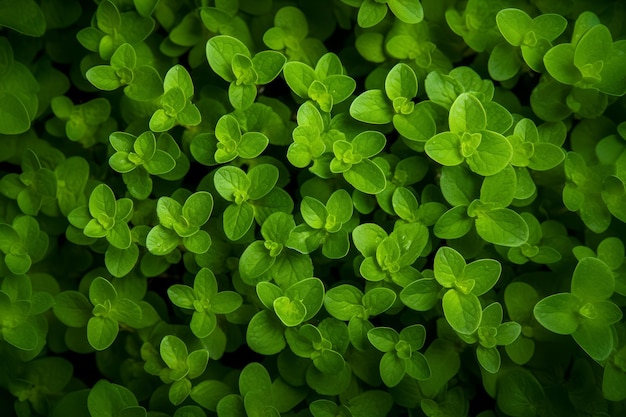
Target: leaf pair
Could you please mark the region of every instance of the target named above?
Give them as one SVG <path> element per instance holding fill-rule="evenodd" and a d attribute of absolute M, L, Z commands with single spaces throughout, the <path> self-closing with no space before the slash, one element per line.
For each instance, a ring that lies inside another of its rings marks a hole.
<path fill-rule="evenodd" d="M 360 27 L 365 28 L 373 27 L 382 21 L 386 17 L 389 8 L 394 16 L 401 21 L 410 24 L 416 24 L 422 21 L 424 17 L 424 12 L 420 1 L 402 0 L 387 0 L 383 1 L 365 0 L 355 2 L 344 0 L 344 2 L 350 5 L 356 4 L 359 8 L 357 15 L 357 22 Z"/>
<path fill-rule="evenodd" d="M 213 208 L 213 197 L 209 192 L 199 191 L 188 196 L 183 204 L 170 197 L 162 197 L 158 200 L 156 209 L 160 224 L 150 230 L 146 238 L 146 246 L 152 254 L 163 256 L 169 254 L 182 243 L 186 249 L 193 253 L 205 253 L 211 245 L 211 239 L 208 233 L 201 228 L 208 220 Z"/>
<path fill-rule="evenodd" d="M 350 76 L 346 75 L 341 62 L 336 54 L 332 53 L 326 53 L 316 62 L 315 69 L 303 62 L 291 61 L 285 64 L 283 71 L 285 80 L 292 91 L 299 97 L 305 99 L 309 99 L 316 103 L 322 112 L 329 113 L 334 105 L 345 101 L 354 91 L 356 87 L 356 82 Z"/>
<path fill-rule="evenodd" d="M 353 186 L 357 190 L 367 194 L 377 194 L 383 191 L 386 186 L 386 179 L 382 170 L 370 158 L 381 152 L 386 143 L 386 138 L 382 133 L 375 131 L 365 131 L 354 137 L 351 141 L 343 140 L 338 140 L 333 143 L 333 151 L 334 157 L 330 162 L 330 171 L 334 173 L 341 173 L 344 179 Z"/>
<path fill-rule="evenodd" d="M 473 172 L 483 176 L 493 175 L 504 169 L 509 163 L 513 154 L 511 145 L 502 134 L 512 125 L 512 118 L 508 111 L 503 107 L 492 101 L 486 108 L 473 94 L 461 93 L 450 107 L 448 122 L 450 131 L 437 134 L 426 142 L 425 149 L 428 156 L 444 166 L 456 166 L 465 162 Z"/>
<path fill-rule="evenodd" d="M 193 288 L 186 285 L 178 284 L 171 286 L 168 290 L 168 295 L 174 304 L 181 308 L 188 310 L 193 310 L 192 318 L 189 326 L 196 337 L 203 338 L 210 336 L 217 326 L 217 318 L 216 314 L 226 314 L 231 313 L 240 307 L 243 301 L 240 295 L 232 291 L 226 291 L 218 292 L 217 281 L 213 273 L 207 268 L 202 268 L 196 275 L 194 282 Z"/>
<path fill-rule="evenodd" d="M 286 6 L 279 9 L 274 16 L 274 26 L 268 29 L 263 35 L 263 41 L 266 46 L 276 51 L 282 51 L 289 61 L 300 61 L 312 66 L 327 51 L 324 45 L 319 39 L 312 37 L 307 37 L 309 31 L 309 27 L 306 16 L 299 8 L 291 6 Z"/>
<path fill-rule="evenodd" d="M 110 65 L 100 65 L 90 68 L 85 75 L 88 80 L 96 87 L 101 90 L 108 91 L 112 91 L 124 86 L 124 93 L 130 98 L 134 100 L 143 102 L 155 99 L 163 93 L 162 79 L 156 69 L 150 65 L 137 65 L 137 55 L 133 46 L 128 43 L 123 43 L 112 55 L 110 61 Z"/>
<path fill-rule="evenodd" d="M 321 246 L 323 255 L 334 260 L 340 258 L 347 254 L 350 246 L 349 241 L 347 223 L 352 219 L 353 209 L 352 201 L 347 191 L 340 189 L 332 193 L 326 204 L 310 196 L 305 196 L 302 201 L 300 210 L 305 222 L 297 226 L 292 232 L 287 246 L 305 254 L 309 254 Z"/>
<path fill-rule="evenodd" d="M 423 278 L 412 283 L 402 290 L 400 297 L 407 306 L 418 311 L 427 311 L 435 305 L 439 297 L 441 287 L 445 289 L 442 302 L 444 315 L 451 327 L 461 335 L 472 335 L 478 328 L 482 319 L 482 306 L 478 297 L 489 291 L 499 279 L 502 267 L 498 261 L 491 259 L 479 259 L 468 264 L 460 253 L 449 247 L 441 247 L 435 255 L 434 268 L 435 281 L 431 278 Z"/>
<path fill-rule="evenodd" d="M 29 361 L 38 355 L 46 344 L 47 328 L 43 314 L 54 304 L 54 300 L 47 292 L 39 291 L 33 291 L 32 284 L 24 275 L 9 275 L 3 278 L 0 288 L 0 333 L 4 341 L 9 345 L 17 349 L 22 359 Z"/>
<path fill-rule="evenodd" d="M 40 230 L 39 224 L 35 218 L 24 215 L 15 217 L 11 225 L 0 222 L 0 250 L 4 255 L 4 262 L 11 273 L 18 275 L 25 274 L 28 272 L 34 262 L 41 260 L 47 252 L 49 240 L 47 234 Z"/>
<path fill-rule="evenodd" d="M 176 336 L 172 335 L 166 335 L 162 340 L 159 347 L 160 355 L 167 368 L 162 369 L 160 376 L 161 380 L 166 383 L 171 384 L 168 394 L 170 402 L 175 405 L 182 403 L 189 395 L 192 389 L 192 383 L 190 380 L 198 377 L 204 373 L 209 359 L 209 352 L 205 349 L 200 349 L 189 352 L 185 342 Z"/>
<path fill-rule="evenodd" d="M 25 132 L 30 128 L 31 124 L 37 113 L 39 102 L 37 94 L 40 87 L 38 82 L 28 68 L 23 64 L 14 60 L 13 50 L 7 38 L 0 38 L 0 54 L 2 61 L 0 72 L 0 112 L 2 116 L 0 126 L 0 134 L 7 135 L 12 135 Z M 25 2 L 17 7 L 3 7 L 3 14 L 7 15 L 0 17 L 0 27 L 4 26 L 13 27 L 4 20 L 13 20 L 10 15 L 20 9 L 30 9 L 25 5 L 30 2 Z M 14 22 L 20 22 L 25 17 L 18 14 L 14 16 Z M 39 19 L 28 21 L 29 27 Z M 31 7 L 38 9 L 37 5 L 33 2 Z"/>
<path fill-rule="evenodd" d="M 488 372 L 494 374 L 498 372 L 501 364 L 501 356 L 496 346 L 507 346 L 513 343 L 517 339 L 521 332 L 521 324 L 514 322 L 510 322 L 502 323 L 503 315 L 503 310 L 500 303 L 496 302 L 489 305 L 483 309 L 480 323 L 475 333 L 471 335 L 460 334 L 459 336 L 467 343 L 478 343 L 476 353 L 479 364 Z"/>
<path fill-rule="evenodd" d="M 130 230 L 128 223 L 133 213 L 133 201 L 128 198 L 123 198 L 116 200 L 113 190 L 106 184 L 99 184 L 91 192 L 87 206 L 81 206 L 76 208 L 69 214 L 68 219 L 72 226 L 83 230 L 84 235 L 91 238 L 106 238 L 111 245 L 119 249 L 127 249 L 132 245 L 132 240 Z"/>
<path fill-rule="evenodd" d="M 100 140 L 104 133 L 108 134 L 108 129 L 116 124 L 109 118 L 111 111 L 111 103 L 105 98 L 100 97 L 84 103 L 78 104 L 73 104 L 70 98 L 63 96 L 59 96 L 52 99 L 51 103 L 51 107 L 56 119 L 49 120 L 46 124 L 46 130 L 53 135 L 61 137 L 65 136 L 73 141 L 82 143 L 85 148 L 91 146 Z"/>
<path fill-rule="evenodd" d="M 136 301 L 122 294 L 107 280 L 101 277 L 96 277 L 89 286 L 89 300 L 79 291 L 65 291 L 57 295 L 54 310 L 55 314 L 60 321 L 69 327 L 78 328 L 87 327 L 87 340 L 92 347 L 97 350 L 107 349 L 115 340 L 119 332 L 120 323 L 135 328 L 142 328 L 153 324 L 158 320 L 158 316 L 150 304 L 143 301 Z"/>
<path fill-rule="evenodd" d="M 257 86 L 268 84 L 277 77 L 286 61 L 285 56 L 279 52 L 271 51 L 263 51 L 252 56 L 248 48 L 237 38 L 226 35 L 219 35 L 209 39 L 206 46 L 206 54 L 209 64 L 215 73 L 230 83 L 228 91 L 229 101 L 234 108 L 240 110 L 246 109 L 255 101 L 257 93 Z"/>
<path fill-rule="evenodd" d="M 164 132 L 172 128 L 176 125 L 189 126 L 197 126 L 201 121 L 201 115 L 196 105 L 191 102 L 194 92 L 194 86 L 191 77 L 186 69 L 181 65 L 177 64 L 169 69 L 165 76 L 163 83 L 163 93 L 160 98 L 160 108 L 155 111 L 152 115 L 149 122 L 150 131 L 159 132 Z"/>
<path fill-rule="evenodd" d="M 399 384 L 406 374 L 418 380 L 427 380 L 431 375 L 431 370 L 425 357 L 422 353 L 417 351 L 424 345 L 426 335 L 426 331 L 423 325 L 417 324 L 405 327 L 400 333 L 393 329 L 388 327 L 377 327 L 370 330 L 367 334 L 368 339 L 375 348 L 384 353 L 380 361 L 379 368 L 380 375 L 385 385 L 391 388 Z"/>
<path fill-rule="evenodd" d="M 538 302 L 534 309 L 534 315 L 538 322 L 552 332 L 565 335 L 571 334 L 577 344 L 595 360 L 601 361 L 607 358 L 614 348 L 615 341 L 612 325 L 620 321 L 623 316 L 621 309 L 610 300 L 615 290 L 615 280 L 612 272 L 606 264 L 598 258 L 586 257 L 579 261 L 574 271 L 571 282 L 571 292 L 558 293 L 549 296 Z"/>
<path fill-rule="evenodd" d="M 434 231 L 435 235 L 441 238 L 452 239 L 463 237 L 474 227 L 479 236 L 488 242 L 498 245 L 513 247 L 520 246 L 527 242 L 529 235 L 529 228 L 524 220 L 518 213 L 506 207 L 512 203 L 516 192 L 517 178 L 514 169 L 509 166 L 496 174 L 485 178 L 480 188 L 480 197 L 475 199 L 477 183 L 463 167 L 444 167 L 442 171 L 441 189 L 444 196 L 454 207 L 442 214 L 435 224 Z"/>
<path fill-rule="evenodd" d="M 367 338 L 367 332 L 374 327 L 368 319 L 372 316 L 377 316 L 392 308 L 397 298 L 396 294 L 393 290 L 383 287 L 379 287 L 369 288 L 365 294 L 357 288 L 351 285 L 342 284 L 327 291 L 324 301 L 324 305 L 327 311 L 334 317 L 340 320 L 348 321 L 348 330 L 350 342 L 356 349 L 363 351 L 367 350 L 370 346 Z"/>
<path fill-rule="evenodd" d="M 251 349 L 262 354 L 274 354 L 283 350 L 286 345 L 284 333 L 286 327 L 294 327 L 314 317 L 323 305 L 324 297 L 324 287 L 320 279 L 314 278 L 306 278 L 293 284 L 284 290 L 270 282 L 261 282 L 256 285 L 257 295 L 266 309 L 255 314 L 250 321 L 246 333 L 246 340 Z"/>
<path fill-rule="evenodd" d="M 152 191 L 152 180 L 149 175 L 164 175 L 173 171 L 176 166 L 176 160 L 180 157 L 181 153 L 175 141 L 168 134 L 161 134 L 158 139 L 150 130 L 138 136 L 123 132 L 115 132 L 110 135 L 109 140 L 116 152 L 109 159 L 109 164 L 116 172 L 121 173 L 131 195 L 140 200 L 147 198 Z"/>
<path fill-rule="evenodd" d="M 239 272 L 242 280 L 249 285 L 256 285 L 259 281 L 274 280 L 280 287 L 286 287 L 301 279 L 311 276 L 313 271 L 311 261 L 309 257 L 286 247 L 292 231 L 296 226 L 292 215 L 282 212 L 274 212 L 262 223 L 260 232 L 264 240 L 257 240 L 249 244 L 243 252 L 239 260 Z"/>
<path fill-rule="evenodd" d="M 341 373 L 345 367 L 345 361 L 341 353 L 337 351 L 330 339 L 328 334 L 324 335 L 320 329 L 310 324 L 305 324 L 296 329 L 292 327 L 286 329 L 285 336 L 291 350 L 298 356 L 304 358 L 310 358 L 314 367 L 322 373 L 330 376 L 334 376 Z M 345 324 L 342 324 L 345 333 L 348 333 Z"/>
<path fill-rule="evenodd" d="M 510 79 L 517 75 L 524 62 L 534 71 L 540 73 L 545 71 L 543 60 L 544 56 L 552 47 L 552 42 L 562 34 L 567 25 L 567 20 L 561 15 L 548 13 L 532 18 L 522 10 L 511 8 L 499 10 L 496 16 L 496 23 L 506 42 L 498 45 L 494 48 L 489 58 L 488 66 L 489 72 L 494 80 L 502 81 Z"/>
<path fill-rule="evenodd" d="M 234 241 L 242 238 L 253 226 L 255 218 L 260 225 L 274 212 L 290 213 L 293 208 L 293 203 L 290 196 L 282 189 L 275 186 L 279 177 L 279 171 L 274 165 L 266 164 L 262 164 L 251 167 L 247 173 L 241 169 L 233 166 L 224 166 L 215 171 L 214 182 L 215 188 L 222 198 L 232 203 L 224 210 L 223 217 L 224 232 L 229 239 Z"/>
<path fill-rule="evenodd" d="M 99 3 L 98 7 L 95 14 L 94 26 L 88 27 L 81 30 L 77 33 L 77 38 L 82 45 L 90 51 L 98 53 L 102 59 L 109 60 L 118 48 L 125 43 L 134 44 L 142 41 L 150 35 L 154 28 L 155 24 L 154 20 L 146 15 L 141 15 L 135 11 L 121 12 L 114 1 L 106 0 Z"/>
<path fill-rule="evenodd" d="M 368 90 L 356 97 L 350 106 L 350 115 L 357 120 L 367 123 L 376 124 L 386 124 L 392 122 L 395 129 L 403 136 L 412 141 L 424 142 L 431 138 L 436 132 L 435 123 L 430 113 L 412 101 L 417 94 L 418 88 L 417 78 L 412 68 L 406 64 L 398 63 L 390 70 L 385 80 L 385 91 L 374 89 Z"/>
<path fill-rule="evenodd" d="M 626 77 L 618 70 L 626 64 L 624 56 L 626 49 L 626 42 L 620 41 L 613 42 L 611 34 L 608 28 L 601 24 L 597 16 L 591 12 L 584 12 L 577 18 L 572 37 L 572 42 L 559 44 L 549 50 L 544 57 L 544 64 L 549 74 L 561 83 L 584 89 L 596 89 L 603 93 L 614 96 L 620 96 L 626 94 Z"/>
<path fill-rule="evenodd" d="M 339 130 L 331 128 L 327 117 L 323 117 L 318 108 L 310 101 L 306 101 L 298 108 L 297 115 L 297 125 L 292 132 L 293 143 L 290 144 L 287 153 L 287 157 L 290 163 L 298 168 L 305 168 L 312 162 L 316 163 L 323 158 L 323 154 L 330 151 L 335 140 L 346 138 Z"/>
<path fill-rule="evenodd" d="M 382 281 L 393 282 L 403 287 L 421 277 L 420 273 L 412 265 L 425 249 L 429 238 L 428 230 L 422 224 L 412 223 L 398 224 L 389 235 L 378 225 L 369 223 L 358 225 L 354 230 L 352 235 L 355 245 L 364 257 L 359 268 L 359 272 L 366 280 L 375 282 Z"/>

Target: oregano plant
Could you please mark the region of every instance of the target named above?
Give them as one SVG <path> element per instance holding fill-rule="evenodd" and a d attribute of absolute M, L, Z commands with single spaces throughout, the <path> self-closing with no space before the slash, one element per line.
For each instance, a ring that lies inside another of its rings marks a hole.
<path fill-rule="evenodd" d="M 626 10 L 621 1 L 471 0 L 0 0 L 0 415 L 23 417 L 620 417 L 626 415 L 626 99 Z"/>

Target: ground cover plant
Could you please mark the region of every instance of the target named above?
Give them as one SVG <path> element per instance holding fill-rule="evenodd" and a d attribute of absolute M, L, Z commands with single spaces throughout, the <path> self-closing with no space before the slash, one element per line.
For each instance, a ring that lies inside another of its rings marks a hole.
<path fill-rule="evenodd" d="M 626 26 L 626 7 L 621 1 L 559 0 L 0 0 L 0 415 L 24 417 L 369 417 L 626 416 L 626 248 Z"/>

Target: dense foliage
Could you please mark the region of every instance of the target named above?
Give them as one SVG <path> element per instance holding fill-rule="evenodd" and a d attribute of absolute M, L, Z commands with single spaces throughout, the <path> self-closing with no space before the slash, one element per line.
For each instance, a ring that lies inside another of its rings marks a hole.
<path fill-rule="evenodd" d="M 626 6 L 622 1 L 567 0 L 0 0 L 0 414 L 24 417 L 305 417 L 626 416 L 626 252 L 626 26 Z"/>

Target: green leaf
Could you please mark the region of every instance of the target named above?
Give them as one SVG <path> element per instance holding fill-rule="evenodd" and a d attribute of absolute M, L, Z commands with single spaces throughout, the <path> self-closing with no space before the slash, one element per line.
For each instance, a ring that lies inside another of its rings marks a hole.
<path fill-rule="evenodd" d="M 193 333 L 196 337 L 202 339 L 207 337 L 211 335 L 215 329 L 217 325 L 217 318 L 215 314 L 209 311 L 195 311 L 190 322 L 189 326 Z"/>
<path fill-rule="evenodd" d="M 368 159 L 364 159 L 359 163 L 354 165 L 348 170 L 343 173 L 343 178 L 356 189 L 366 194 L 374 195 L 380 193 L 385 189 L 387 182 L 384 174 L 380 167 L 370 160 Z"/>
<path fill-rule="evenodd" d="M 77 328 L 86 326 L 92 315 L 91 312 L 93 307 L 87 298 L 83 294 L 76 291 L 65 291 L 56 295 L 53 310 L 58 319 L 64 324 L 71 327 L 77 327 Z"/>
<path fill-rule="evenodd" d="M 151 66 L 140 66 L 133 71 L 133 81 L 125 87 L 124 92 L 127 96 L 133 100 L 144 102 L 153 100 L 163 94 L 163 83 L 161 77 L 155 68 Z"/>
<path fill-rule="evenodd" d="M 192 302 L 196 299 L 193 289 L 185 285 L 176 284 L 168 288 L 167 292 L 170 299 L 175 305 L 182 308 L 191 309 L 194 307 Z"/>
<path fill-rule="evenodd" d="M 612 296 L 615 288 L 615 283 L 614 276 L 610 269 L 604 262 L 599 259 L 591 257 L 586 257 L 579 261 L 574 271 L 571 283 L 571 293 L 583 300 L 606 300 Z"/>
<path fill-rule="evenodd" d="M 113 67 L 106 65 L 91 67 L 86 73 L 86 78 L 97 88 L 101 90 L 108 91 L 112 91 L 122 86 L 123 84 L 120 79 Z"/>
<path fill-rule="evenodd" d="M 483 131 L 481 134 L 481 139 L 480 143 L 474 152 L 467 159 L 467 163 L 471 170 L 479 175 L 486 176 L 494 175 L 504 169 L 509 163 L 512 157 L 513 153 L 512 147 L 505 137 L 498 133 L 490 131 Z"/>
<path fill-rule="evenodd" d="M 574 64 L 574 59 L 575 49 L 574 45 L 567 43 L 554 46 L 546 53 L 543 60 L 547 71 L 556 80 L 564 84 L 570 85 L 574 85 L 580 80 L 581 76 L 579 69 Z"/>
<path fill-rule="evenodd" d="M 480 131 L 485 129 L 487 125 L 486 113 L 480 101 L 473 94 L 465 93 L 461 93 L 456 99 L 451 106 L 449 116 L 449 121 L 450 131 L 455 133 L 472 132 Z"/>
<path fill-rule="evenodd" d="M 307 314 L 307 307 L 299 300 L 290 300 L 288 297 L 282 296 L 275 299 L 273 303 L 274 310 L 276 314 L 285 326 L 291 327 L 296 326 L 303 322 Z"/>
<path fill-rule="evenodd" d="M 247 192 L 250 186 L 250 181 L 244 171 L 234 166 L 223 166 L 218 169 L 215 174 L 214 179 L 215 188 L 222 197 L 228 201 L 236 201 L 236 196 Z"/>
<path fill-rule="evenodd" d="M 91 193 L 89 199 L 89 209 L 90 213 L 93 217 L 98 219 L 104 216 L 111 218 L 114 218 L 116 214 L 116 203 L 115 196 L 111 188 L 105 184 L 98 184 Z"/>
<path fill-rule="evenodd" d="M 433 308 L 439 301 L 439 293 L 441 289 L 436 280 L 431 278 L 423 278 L 412 282 L 400 291 L 400 298 L 405 305 L 410 308 L 417 311 L 427 311 Z"/>
<path fill-rule="evenodd" d="M 373 316 L 379 315 L 391 308 L 395 302 L 397 297 L 395 291 L 382 287 L 377 288 L 373 288 L 367 291 L 363 298 L 362 302 L 368 313 Z"/>
<path fill-rule="evenodd" d="M 406 373 L 407 365 L 405 360 L 398 357 L 395 352 L 387 352 L 382 356 L 379 366 L 379 371 L 382 379 L 385 385 L 391 388 L 399 384 L 405 375 Z"/>
<path fill-rule="evenodd" d="M 181 65 L 175 65 L 169 69 L 164 78 L 163 87 L 167 95 L 171 90 L 180 89 L 182 92 L 185 100 L 189 100 L 194 94 L 194 89 L 193 82 L 189 73 L 185 67 Z"/>
<path fill-rule="evenodd" d="M 7 27 L 28 36 L 37 37 L 44 35 L 46 28 L 46 17 L 38 4 L 32 0 L 26 0 L 16 4 L 9 0 L 2 0 L 0 3 L 0 26 Z"/>
<path fill-rule="evenodd" d="M 146 246 L 150 253 L 160 256 L 166 255 L 172 252 L 180 243 L 180 238 L 175 231 L 162 226 L 163 225 L 157 225 L 151 229 L 146 238 Z"/>
<path fill-rule="evenodd" d="M 243 158 L 250 159 L 258 157 L 266 148 L 269 143 L 269 139 L 263 133 L 257 132 L 247 132 L 242 135 L 241 140 L 237 148 L 239 156 Z"/>
<path fill-rule="evenodd" d="M 246 247 L 240 258 L 239 269 L 242 279 L 245 283 L 254 284 L 254 279 L 259 277 L 266 272 L 274 263 L 276 258 L 271 256 L 263 241 L 255 241 Z"/>
<path fill-rule="evenodd" d="M 517 213 L 509 209 L 503 208 L 483 212 L 476 218 L 475 223 L 477 233 L 488 242 L 499 245 L 513 247 L 520 246 L 528 240 L 529 236 L 528 226 L 522 217 Z"/>
<path fill-rule="evenodd" d="M 246 335 L 246 341 L 249 347 L 256 352 L 265 355 L 272 355 L 278 353 L 284 349 L 286 342 L 283 334 L 284 330 L 283 325 L 277 317 L 267 310 L 263 310 L 253 316 L 248 325 Z"/>
<path fill-rule="evenodd" d="M 181 339 L 173 335 L 166 335 L 161 341 L 159 347 L 160 356 L 164 363 L 172 370 L 177 371 L 181 371 L 177 379 L 182 379 L 187 373 L 188 369 L 187 360 L 189 355 L 187 347 Z"/>
<path fill-rule="evenodd" d="M 240 205 L 232 204 L 227 207 L 223 215 L 223 222 L 224 232 L 229 239 L 233 241 L 239 240 L 241 238 L 250 230 L 254 222 L 254 210 L 252 206 L 246 202 Z"/>
<path fill-rule="evenodd" d="M 189 223 L 194 226 L 199 227 L 205 224 L 208 220 L 213 208 L 213 197 L 209 192 L 199 191 L 189 196 L 182 207 L 182 214 Z"/>
<path fill-rule="evenodd" d="M 89 298 L 94 306 L 100 304 L 113 303 L 117 297 L 117 293 L 115 289 L 111 283 L 103 277 L 98 277 L 93 280 L 89 287 Z"/>
<path fill-rule="evenodd" d="M 299 300 L 306 308 L 306 313 L 303 320 L 309 320 L 313 318 L 322 307 L 324 300 L 324 286 L 321 280 L 317 278 L 306 278 L 292 285 L 285 291 L 285 295 L 291 300 Z"/>
<path fill-rule="evenodd" d="M 115 340 L 119 331 L 119 327 L 117 322 L 111 318 L 99 316 L 96 316 L 89 319 L 87 326 L 87 338 L 91 346 L 95 349 L 100 351 L 108 348 Z"/>
<path fill-rule="evenodd" d="M 122 415 L 122 411 L 126 409 L 139 406 L 137 400 L 134 394 L 127 388 L 121 385 L 113 384 L 104 379 L 100 379 L 89 391 L 87 399 L 87 405 L 89 413 L 92 417 L 109 417 L 115 415 Z"/>
<path fill-rule="evenodd" d="M 467 206 L 455 206 L 444 213 L 436 222 L 434 228 L 434 233 L 436 237 L 447 239 L 456 239 L 465 236 L 472 228 L 474 224 L 474 220 L 467 215 Z"/>
<path fill-rule="evenodd" d="M 493 374 L 497 373 L 500 368 L 501 360 L 499 352 L 495 347 L 490 348 L 486 348 L 479 345 L 476 351 L 477 357 L 480 364 L 486 371 Z"/>
<path fill-rule="evenodd" d="M 250 107 L 254 103 L 257 93 L 256 86 L 247 84 L 241 84 L 231 83 L 228 90 L 229 101 L 236 110 L 244 110 Z"/>
<path fill-rule="evenodd" d="M 249 198 L 253 200 L 257 200 L 267 195 L 277 183 L 279 175 L 279 171 L 274 165 L 268 164 L 261 164 L 255 166 L 249 170 L 247 175 L 250 182 L 250 187 L 248 191 Z"/>
<path fill-rule="evenodd" d="M 359 9 L 357 16 L 357 22 L 360 27 L 365 28 L 373 27 L 374 26 L 383 20 L 387 13 L 387 7 L 385 4 L 379 3 L 373 0 L 364 0 Z"/>
<path fill-rule="evenodd" d="M 308 98 L 309 96 L 308 91 L 310 86 L 317 78 L 314 69 L 304 63 L 296 61 L 290 61 L 285 64 L 283 68 L 283 74 L 288 85 L 293 92 L 298 96 L 302 98 Z"/>
<path fill-rule="evenodd" d="M 377 327 L 368 331 L 367 335 L 368 339 L 374 347 L 382 352 L 394 352 L 396 345 L 400 339 L 400 338 L 397 332 L 391 328 L 387 327 Z"/>
<path fill-rule="evenodd" d="M 284 295 L 284 293 L 281 288 L 276 285 L 266 281 L 261 281 L 256 286 L 256 291 L 259 298 L 265 307 L 269 309 L 273 309 L 273 303 L 275 299 Z"/>
<path fill-rule="evenodd" d="M 187 397 L 191 391 L 192 385 L 191 381 L 186 378 L 174 381 L 170 387 L 168 394 L 168 398 L 171 403 L 175 405 L 181 404 Z"/>
<path fill-rule="evenodd" d="M 593 324 L 588 321 L 583 321 L 571 335 L 579 346 L 596 361 L 602 361 L 609 357 L 615 346 L 612 328 L 608 326 L 600 326 Z"/>
<path fill-rule="evenodd" d="M 218 35 L 210 38 L 206 45 L 206 53 L 209 64 L 215 73 L 230 83 L 235 80 L 232 68 L 233 57 L 237 54 L 241 54 L 249 58 L 251 57 L 248 48 L 240 41 L 232 36 L 224 35 Z"/>
<path fill-rule="evenodd" d="M 468 264 L 464 269 L 464 279 L 469 280 L 469 279 L 474 280 L 475 284 L 472 290 L 472 293 L 478 296 L 485 294 L 488 291 L 496 284 L 500 276 L 502 269 L 501 265 L 497 260 L 489 259 L 479 259 Z"/>
<path fill-rule="evenodd" d="M 452 288 L 455 283 L 459 278 L 463 277 L 466 264 L 465 260 L 459 252 L 452 248 L 445 246 L 439 249 L 436 254 L 433 267 L 436 279 L 439 284 L 446 288 Z"/>
<path fill-rule="evenodd" d="M 524 37 L 529 30 L 531 30 L 532 24 L 532 19 L 522 10 L 511 8 L 499 10 L 496 16 L 496 21 L 498 28 L 508 43 L 514 46 L 521 46 L 524 41 Z"/>
<path fill-rule="evenodd" d="M 389 72 L 385 80 L 385 91 L 390 100 L 394 100 L 400 97 L 411 99 L 417 95 L 418 88 L 417 79 L 413 69 L 406 64 L 400 63 L 394 66 Z"/>
<path fill-rule="evenodd" d="M 410 24 L 416 24 L 421 22 L 424 18 L 424 13 L 422 5 L 420 1 L 404 0 L 388 0 L 387 4 L 389 8 L 396 17 L 403 22 Z"/>
<path fill-rule="evenodd" d="M 364 294 L 354 286 L 346 284 L 342 284 L 327 291 L 324 300 L 324 305 L 327 311 L 334 317 L 340 320 L 348 321 L 353 317 L 362 313 L 363 311 L 363 307 L 361 303 Z"/>
<path fill-rule="evenodd" d="M 506 207 L 510 205 L 514 198 L 517 184 L 517 177 L 512 166 L 508 166 L 498 173 L 487 177 L 484 179 L 480 191 L 480 201 L 487 203 L 495 203 L 501 207 Z"/>
<path fill-rule="evenodd" d="M 393 120 L 394 111 L 385 94 L 382 90 L 368 90 L 356 97 L 350 106 L 350 115 L 357 120 L 367 123 L 376 124 L 384 124 L 389 123 Z"/>
<path fill-rule="evenodd" d="M 125 276 L 133 269 L 137 262 L 139 255 L 139 247 L 135 244 L 131 244 L 127 249 L 120 249 L 114 246 L 110 246 L 105 253 L 105 264 L 109 272 L 115 277 L 119 278 Z"/>
<path fill-rule="evenodd" d="M 450 289 L 443 296 L 442 304 L 445 318 L 453 329 L 459 333 L 469 335 L 475 332 L 479 327 L 482 317 L 482 308 L 479 299 L 473 294 L 465 294 L 454 289 Z"/>
<path fill-rule="evenodd" d="M 233 393 L 231 387 L 223 382 L 218 380 L 206 380 L 194 385 L 190 393 L 190 397 L 197 403 L 208 410 L 215 411 L 217 410 L 217 406 L 221 399 Z"/>
<path fill-rule="evenodd" d="M 566 335 L 574 333 L 578 327 L 580 322 L 578 311 L 582 303 L 578 297 L 569 293 L 557 293 L 549 296 L 539 301 L 533 309 L 533 313 L 538 322 L 543 326 L 554 333 Z"/>
<path fill-rule="evenodd" d="M 253 67 L 258 75 L 257 84 L 262 85 L 267 84 L 274 80 L 282 70 L 285 64 L 287 59 L 282 53 L 274 51 L 261 51 L 252 58 Z"/>
<path fill-rule="evenodd" d="M 461 164 L 465 159 L 461 151 L 461 141 L 458 134 L 451 132 L 443 132 L 434 136 L 427 141 L 424 148 L 429 157 L 444 166 L 455 166 Z"/>

